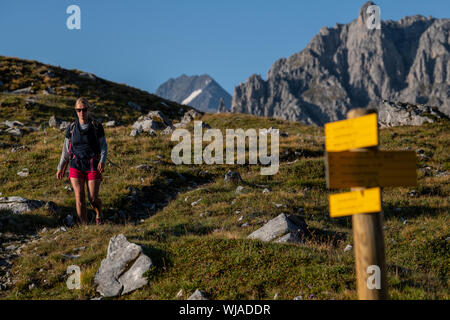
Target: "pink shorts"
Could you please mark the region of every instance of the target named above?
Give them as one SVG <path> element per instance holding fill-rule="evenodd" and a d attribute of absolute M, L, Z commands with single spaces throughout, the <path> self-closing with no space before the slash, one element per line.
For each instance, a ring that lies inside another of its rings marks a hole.
<path fill-rule="evenodd" d="M 98 170 L 90 171 L 81 171 L 77 169 L 70 167 L 69 168 L 69 178 L 82 178 L 86 179 L 86 177 L 88 181 L 93 180 L 102 180 L 102 175 Z"/>

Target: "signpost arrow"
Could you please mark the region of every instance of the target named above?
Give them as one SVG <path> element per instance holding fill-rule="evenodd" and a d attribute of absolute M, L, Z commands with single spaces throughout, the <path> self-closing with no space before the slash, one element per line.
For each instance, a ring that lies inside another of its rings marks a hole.
<path fill-rule="evenodd" d="M 343 151 L 353 149 L 368 147 L 374 147 L 378 145 L 377 114 L 373 113 L 353 119 L 338 121 L 325 124 L 325 143 L 326 151 L 331 152 Z"/>
<path fill-rule="evenodd" d="M 345 151 L 343 152 L 327 152 L 326 157 L 327 169 L 327 187 L 333 189 L 355 187 L 374 187 L 417 186 L 416 161 L 416 155 L 414 151 L 363 151 L 359 152 Z"/>
<path fill-rule="evenodd" d="M 371 188 L 362 190 L 345 193 L 330 195 L 329 200 L 330 212 L 330 216 L 334 218 L 344 216 L 352 215 L 357 214 L 379 212 L 381 211 L 381 193 L 380 188 Z"/>

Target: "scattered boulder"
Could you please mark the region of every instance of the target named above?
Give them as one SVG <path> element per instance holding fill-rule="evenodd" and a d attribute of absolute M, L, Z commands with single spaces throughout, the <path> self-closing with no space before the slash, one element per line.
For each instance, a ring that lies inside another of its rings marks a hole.
<path fill-rule="evenodd" d="M 77 254 L 61 254 L 61 256 L 65 259 L 70 259 L 68 260 L 77 259 L 81 257 L 81 255 Z"/>
<path fill-rule="evenodd" d="M 22 150 L 31 150 L 26 146 L 22 146 L 24 145 L 20 146 L 19 146 L 11 148 L 10 153 L 14 153 L 19 151 Z"/>
<path fill-rule="evenodd" d="M 112 120 L 105 123 L 106 128 L 107 127 L 115 127 L 117 125 L 116 122 L 117 121 Z"/>
<path fill-rule="evenodd" d="M 137 121 L 133 124 L 132 128 L 137 130 L 141 130 L 141 131 L 150 133 L 155 130 L 163 130 L 168 127 L 172 127 L 171 123 L 165 116 L 162 112 L 158 111 L 150 111 L 147 115 L 139 117 Z"/>
<path fill-rule="evenodd" d="M 48 87 L 42 91 L 42 94 L 47 95 L 52 95 L 56 92 L 55 91 L 53 87 Z"/>
<path fill-rule="evenodd" d="M 9 128 L 5 130 L 5 133 L 15 136 L 21 137 L 22 135 L 23 137 L 23 131 L 21 129 L 17 128 Z"/>
<path fill-rule="evenodd" d="M 172 125 L 174 126 L 172 127 L 177 128 L 185 128 L 186 126 L 186 124 L 184 123 L 179 122 Z"/>
<path fill-rule="evenodd" d="M 26 101 L 26 105 L 30 106 L 34 106 L 37 102 L 37 98 L 35 97 L 28 97 L 24 100 Z"/>
<path fill-rule="evenodd" d="M 19 89 L 13 91 L 12 93 L 15 94 L 32 94 L 35 92 L 33 91 L 31 86 L 28 87 Z"/>
<path fill-rule="evenodd" d="M 200 116 L 201 114 L 194 109 L 190 109 L 192 110 L 187 111 L 184 115 L 181 121 L 181 122 L 188 123 L 192 121 L 196 118 Z"/>
<path fill-rule="evenodd" d="M 7 120 L 2 123 L 3 124 L 6 126 L 10 128 L 19 127 L 17 126 L 23 127 L 24 125 L 24 124 L 18 121 L 15 120 L 11 121 Z"/>
<path fill-rule="evenodd" d="M 160 134 L 163 135 L 168 135 L 172 134 L 173 130 L 174 132 L 174 127 L 168 126 L 163 130 L 162 130 Z"/>
<path fill-rule="evenodd" d="M 79 74 L 79 77 L 86 79 L 92 80 L 96 80 L 96 76 L 94 74 L 86 72 L 83 72 Z"/>
<path fill-rule="evenodd" d="M 307 224 L 301 216 L 289 215 L 283 213 L 266 223 L 265 225 L 248 236 L 248 238 L 253 239 L 258 239 L 264 241 L 268 241 L 279 240 L 276 242 L 285 242 L 302 243 L 302 237 L 308 234 Z"/>
<path fill-rule="evenodd" d="M 425 123 L 433 123 L 441 119 L 450 119 L 447 115 L 443 113 L 436 107 L 432 107 L 420 104 L 416 105 L 414 104 L 382 100 L 382 103 L 378 110 L 378 121 L 380 125 L 380 128 L 408 125 L 419 126 Z"/>
<path fill-rule="evenodd" d="M 27 177 L 29 174 L 29 170 L 27 168 L 23 168 L 21 171 L 17 172 L 17 176 L 18 175 L 22 177 Z"/>
<path fill-rule="evenodd" d="M 174 124 L 174 127 L 179 128 L 183 128 L 187 126 L 193 120 L 201 115 L 200 113 L 193 109 L 190 110 L 186 112 L 185 113 L 179 123 Z"/>
<path fill-rule="evenodd" d="M 142 129 L 133 129 L 130 134 L 131 137 L 135 137 L 142 133 L 143 132 Z"/>
<path fill-rule="evenodd" d="M 62 121 L 59 126 L 60 131 L 61 130 L 65 130 L 70 126 L 71 122 L 66 121 Z"/>
<path fill-rule="evenodd" d="M 278 129 L 271 127 L 268 129 L 262 129 L 258 132 L 263 135 L 272 134 L 270 135 L 279 133 L 279 129 Z"/>
<path fill-rule="evenodd" d="M 167 126 L 171 126 L 172 124 L 172 123 L 161 111 L 157 110 L 155 111 L 151 111 L 145 116 L 153 120 L 157 121 L 162 122 Z"/>
<path fill-rule="evenodd" d="M 126 238 L 122 233 L 111 238 L 109 244 L 106 258 L 102 260 L 101 265 L 96 274 L 94 280 L 98 292 L 105 297 L 112 297 L 125 294 L 140 288 L 149 282 L 143 275 L 153 264 L 150 258 L 143 253 L 142 247 L 136 244 L 128 242 Z"/>
<path fill-rule="evenodd" d="M 22 197 L 14 196 L 9 197 L 0 197 L 0 210 L 8 210 L 15 214 L 21 214 L 27 212 L 29 212 L 33 210 L 38 209 L 45 205 L 45 201 L 35 200 L 30 200 Z"/>
<path fill-rule="evenodd" d="M 239 172 L 234 171 L 230 170 L 225 174 L 224 179 L 224 181 L 227 182 L 238 183 L 243 182 L 243 181 L 239 173 Z"/>
<path fill-rule="evenodd" d="M 198 200 L 191 203 L 192 208 L 193 207 L 200 203 L 202 199 L 201 198 L 199 199 Z"/>
<path fill-rule="evenodd" d="M 51 78 L 55 78 L 56 76 L 56 74 L 49 70 L 48 70 L 42 75 L 45 77 Z"/>
<path fill-rule="evenodd" d="M 62 120 L 61 121 L 58 117 L 57 119 L 56 116 L 52 116 L 52 118 L 51 116 L 48 123 L 49 125 L 49 127 L 60 127 Z"/>
<path fill-rule="evenodd" d="M 241 194 L 243 192 L 244 188 L 243 186 L 238 186 L 235 191 L 236 194 Z"/>
<path fill-rule="evenodd" d="M 196 289 L 194 293 L 187 299 L 190 300 L 208 300 L 203 293 L 204 292 L 202 292 L 198 289 Z"/>

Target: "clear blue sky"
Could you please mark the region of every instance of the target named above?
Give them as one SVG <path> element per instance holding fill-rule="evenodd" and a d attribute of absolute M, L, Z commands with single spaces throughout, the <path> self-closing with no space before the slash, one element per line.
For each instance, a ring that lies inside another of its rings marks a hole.
<path fill-rule="evenodd" d="M 170 78 L 182 75 L 209 74 L 232 94 L 234 86 L 244 81 L 253 73 L 261 74 L 265 78 L 270 66 L 279 58 L 301 51 L 322 26 L 333 26 L 337 23 L 347 23 L 356 18 L 360 8 L 365 1 L 356 0 L 334 1 L 316 0 L 310 1 L 292 0 L 128 0 L 0 0 L 0 54 L 39 61 L 67 68 L 88 71 L 106 79 L 154 92 L 158 86 Z M 450 0 L 380 0 L 374 2 L 380 6 L 383 20 L 397 20 L 404 16 L 418 14 L 440 18 L 450 18 Z M 81 7 L 81 30 L 67 30 L 66 25 L 66 7 L 75 3 Z"/>

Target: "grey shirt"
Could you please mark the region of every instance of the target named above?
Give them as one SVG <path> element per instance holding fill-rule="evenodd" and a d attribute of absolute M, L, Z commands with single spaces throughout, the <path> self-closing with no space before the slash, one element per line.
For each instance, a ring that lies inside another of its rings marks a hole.
<path fill-rule="evenodd" d="M 62 151 L 61 157 L 58 165 L 57 170 L 62 170 L 63 167 L 66 162 L 69 161 L 69 152 L 68 152 L 70 140 L 71 139 L 65 138 Z M 105 136 L 100 137 L 98 141 L 100 148 L 100 162 L 104 165 L 105 165 L 107 157 L 107 145 Z M 88 129 L 89 123 L 85 124 L 80 124 L 82 130 Z"/>

